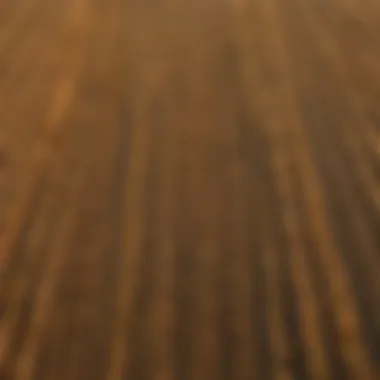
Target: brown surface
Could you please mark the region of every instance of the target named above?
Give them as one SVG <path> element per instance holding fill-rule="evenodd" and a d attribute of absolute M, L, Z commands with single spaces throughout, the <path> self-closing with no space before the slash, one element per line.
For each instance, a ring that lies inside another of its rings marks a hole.
<path fill-rule="evenodd" d="M 232 380 L 380 379 L 380 2 L 374 0 L 4 0 L 0 4 L 0 380 Z"/>

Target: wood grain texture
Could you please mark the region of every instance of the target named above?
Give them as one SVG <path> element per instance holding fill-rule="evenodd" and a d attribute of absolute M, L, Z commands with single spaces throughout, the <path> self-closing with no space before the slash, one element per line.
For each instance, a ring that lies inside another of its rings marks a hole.
<path fill-rule="evenodd" d="M 380 2 L 376 0 L 167 0 L 145 1 L 121 0 L 21 0 L 0 2 L 0 380 L 337 380 L 380 380 Z"/>

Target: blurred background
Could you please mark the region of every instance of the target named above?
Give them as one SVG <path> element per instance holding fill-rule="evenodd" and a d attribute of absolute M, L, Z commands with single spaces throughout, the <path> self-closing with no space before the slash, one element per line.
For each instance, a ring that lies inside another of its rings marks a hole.
<path fill-rule="evenodd" d="M 374 0 L 0 0 L 0 380 L 364 380 L 380 380 L 380 2 Z"/>

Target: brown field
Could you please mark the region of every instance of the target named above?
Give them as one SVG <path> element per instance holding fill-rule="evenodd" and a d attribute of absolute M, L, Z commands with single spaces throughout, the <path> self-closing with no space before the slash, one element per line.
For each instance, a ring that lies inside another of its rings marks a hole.
<path fill-rule="evenodd" d="M 380 380 L 380 1 L 374 0 L 0 0 L 0 380 Z"/>

